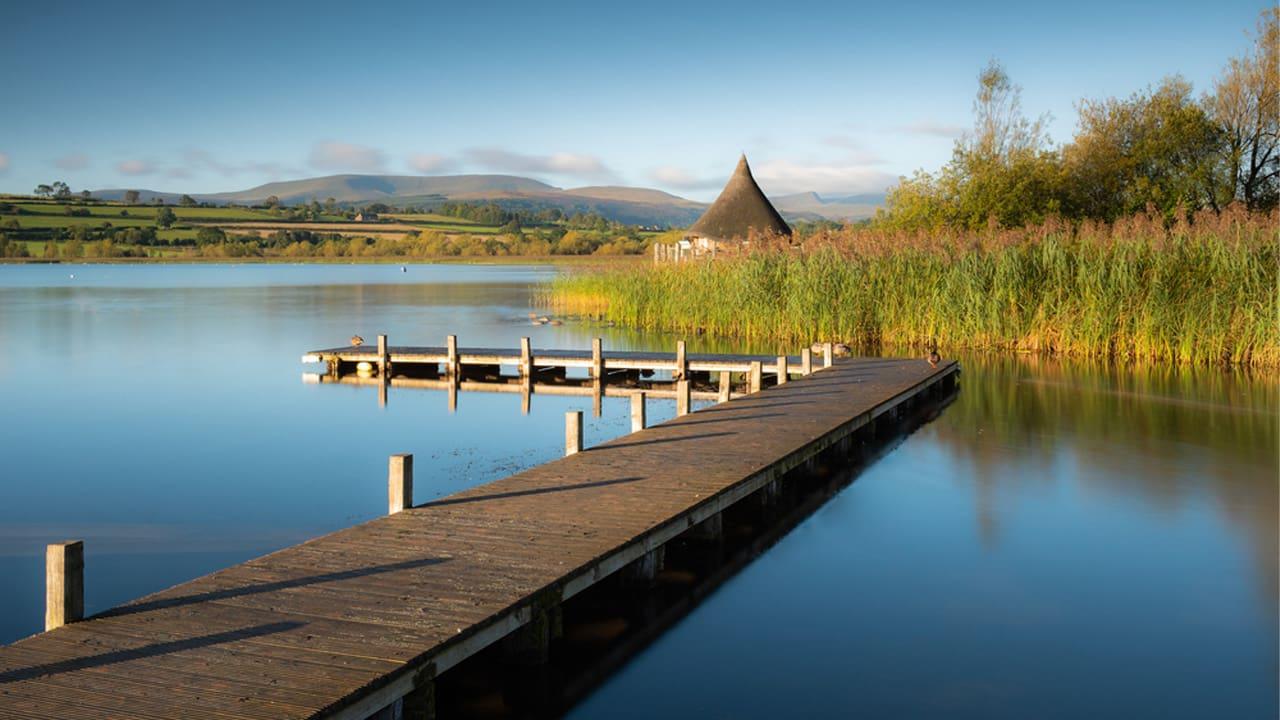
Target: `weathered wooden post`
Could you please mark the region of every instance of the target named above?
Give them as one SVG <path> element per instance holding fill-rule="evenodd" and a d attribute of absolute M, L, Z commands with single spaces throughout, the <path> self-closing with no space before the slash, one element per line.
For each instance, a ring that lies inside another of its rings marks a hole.
<path fill-rule="evenodd" d="M 593 406 L 593 417 L 602 417 L 602 401 L 604 393 L 603 379 L 598 377 L 593 380 L 592 390 Z"/>
<path fill-rule="evenodd" d="M 378 368 L 379 374 L 385 384 L 389 375 L 390 365 L 390 358 L 388 346 L 388 337 L 384 333 L 377 336 Z"/>
<path fill-rule="evenodd" d="M 719 543 L 723 537 L 723 514 L 717 511 L 701 522 L 688 529 L 684 535 L 688 539 L 714 543 Z"/>
<path fill-rule="evenodd" d="M 532 381 L 531 377 L 527 376 L 522 379 L 521 391 L 522 401 L 521 408 L 522 414 L 527 415 L 530 411 L 531 407 Z"/>
<path fill-rule="evenodd" d="M 457 340 L 457 336 L 452 334 L 447 336 L 446 341 L 447 349 L 447 373 L 453 377 L 458 377 L 460 368 Z"/>
<path fill-rule="evenodd" d="M 602 339 L 597 337 L 592 339 L 592 361 L 591 374 L 593 378 L 602 380 L 604 376 L 604 366 L 602 348 Z"/>
<path fill-rule="evenodd" d="M 749 393 L 755 393 L 760 392 L 762 384 L 762 363 L 759 361 L 752 361 L 750 365 L 749 378 Z"/>
<path fill-rule="evenodd" d="M 638 392 L 631 395 L 631 428 L 632 432 L 636 432 L 645 429 L 647 424 L 646 409 L 647 395 L 643 392 Z"/>
<path fill-rule="evenodd" d="M 388 401 L 388 387 L 390 376 L 390 358 L 388 340 L 388 336 L 380 333 L 377 337 L 377 351 L 378 357 L 377 361 L 378 373 L 378 404 L 380 408 L 385 408 Z"/>
<path fill-rule="evenodd" d="M 533 360 L 531 346 L 531 341 L 529 337 L 522 337 L 520 344 L 520 360 L 519 373 L 522 378 L 528 378 L 532 376 L 532 366 Z"/>
<path fill-rule="evenodd" d="M 447 381 L 447 400 L 448 410 L 451 414 L 457 410 L 459 382 L 456 376 L 450 375 Z"/>
<path fill-rule="evenodd" d="M 421 671 L 416 678 L 417 686 L 403 698 L 402 711 L 401 717 L 405 720 L 425 720 L 436 717 L 435 688 L 435 680 L 434 665 L 428 665 L 429 671 Z"/>
<path fill-rule="evenodd" d="M 812 354 L 811 349 L 806 347 L 801 352 L 801 374 L 805 376 L 812 374 Z"/>
<path fill-rule="evenodd" d="M 413 506 L 413 454 L 392 454 L 389 459 L 388 492 L 389 505 L 388 514 L 395 514 Z"/>
<path fill-rule="evenodd" d="M 686 344 L 684 340 L 677 341 L 675 368 L 673 374 L 673 379 L 680 380 L 687 378 L 688 366 L 686 348 Z"/>
<path fill-rule="evenodd" d="M 728 371 L 720 371 L 719 376 L 719 391 L 718 402 L 726 402 L 730 400 L 731 396 L 731 373 Z"/>
<path fill-rule="evenodd" d="M 581 451 L 583 444 L 583 413 L 580 411 L 571 411 L 566 413 L 565 440 L 565 455 L 567 456 L 575 454 Z"/>
<path fill-rule="evenodd" d="M 830 368 L 833 363 L 833 344 L 830 342 L 824 342 L 823 345 L 824 368 Z"/>
<path fill-rule="evenodd" d="M 76 540 L 46 545 L 46 600 L 45 631 L 50 630 L 82 619 L 84 611 L 84 589 L 83 574 L 84 566 L 83 541 Z"/>
<path fill-rule="evenodd" d="M 690 410 L 690 384 L 688 380 L 681 380 L 676 383 L 676 398 L 677 404 L 676 415 L 681 416 L 689 414 Z"/>
<path fill-rule="evenodd" d="M 777 373 L 777 385 L 785 384 L 789 379 L 788 357 L 785 355 L 777 357 L 777 363 L 776 367 Z"/>

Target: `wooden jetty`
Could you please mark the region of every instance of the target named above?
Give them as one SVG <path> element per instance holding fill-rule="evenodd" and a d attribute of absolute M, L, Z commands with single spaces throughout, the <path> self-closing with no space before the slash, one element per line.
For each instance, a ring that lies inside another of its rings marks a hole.
<path fill-rule="evenodd" d="M 747 498 L 775 493 L 784 474 L 848 443 L 880 418 L 953 387 L 959 367 L 950 361 L 871 359 L 834 361 L 831 367 L 703 409 L 593 447 L 581 447 L 581 413 L 567 421 L 566 458 L 415 507 L 412 458 L 392 456 L 388 484 L 390 514 L 171 588 L 79 621 L 81 579 L 72 576 L 93 556 L 74 543 L 50 546 L 50 630 L 0 649 L 0 720 L 119 718 L 219 718 L 223 719 L 433 717 L 435 679 L 497 642 L 531 665 L 541 661 L 560 629 L 560 604 L 620 572 L 652 575 L 670 541 L 719 533 L 721 514 Z M 375 361 L 406 362 L 415 354 L 435 363 L 435 349 L 387 349 Z M 338 362 L 359 362 L 365 350 L 349 348 L 334 352 Z M 446 362 L 484 353 L 446 353 Z M 546 354 L 580 363 L 576 353 Z M 653 356 L 647 362 L 674 363 L 674 358 Z M 430 484 L 430 468 L 416 480 Z"/>
<path fill-rule="evenodd" d="M 668 372 L 677 380 L 691 373 L 750 373 L 754 363 L 760 363 L 760 372 L 777 377 L 781 373 L 792 375 L 806 374 L 813 368 L 809 348 L 794 356 L 745 355 L 686 353 L 684 341 L 678 342 L 673 352 L 604 351 L 601 340 L 595 339 L 592 350 L 545 350 L 532 348 L 528 338 L 522 338 L 521 348 L 463 348 L 458 346 L 456 335 L 447 336 L 445 346 L 389 346 L 386 335 L 380 335 L 376 346 L 350 346 L 312 351 L 303 356 L 303 363 L 326 363 L 331 373 L 353 370 L 362 362 L 380 370 L 386 367 L 401 371 L 464 377 L 468 371 L 477 369 L 484 371 L 507 366 L 515 367 L 522 377 L 584 367 L 594 377 L 627 372 Z M 824 348 L 824 366 L 831 365 L 832 349 L 828 343 Z"/>

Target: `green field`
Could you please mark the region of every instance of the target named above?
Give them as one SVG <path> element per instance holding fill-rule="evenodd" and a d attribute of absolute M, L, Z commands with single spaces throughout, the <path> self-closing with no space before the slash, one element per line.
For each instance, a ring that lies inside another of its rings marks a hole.
<path fill-rule="evenodd" d="M 145 206 L 78 204 L 27 202 L 10 203 L 22 210 L 24 216 L 58 217 L 68 217 L 67 212 L 69 208 L 88 211 L 91 217 L 110 218 L 140 218 L 154 220 L 162 206 Z M 269 211 L 245 208 L 220 207 L 216 208 L 165 206 L 172 210 L 180 220 L 197 221 L 228 221 L 281 220 Z M 334 215 L 335 220 L 341 219 Z M 128 215 L 122 216 L 122 211 Z"/>
<path fill-rule="evenodd" d="M 63 215 L 33 215 L 29 214 L 19 215 L 5 214 L 0 216 L 0 225 L 4 224 L 11 219 L 17 221 L 21 229 L 25 230 L 47 228 L 67 228 L 84 226 L 96 228 L 108 222 L 113 227 L 149 227 L 154 226 L 155 222 L 154 218 L 139 217 L 99 216 L 79 217 Z M 5 230 L 0 227 L 0 233 Z"/>
<path fill-rule="evenodd" d="M 391 218 L 401 222 L 410 223 L 441 224 L 464 225 L 477 225 L 476 221 L 456 217 L 432 213 L 395 213 L 382 215 L 381 217 Z"/>

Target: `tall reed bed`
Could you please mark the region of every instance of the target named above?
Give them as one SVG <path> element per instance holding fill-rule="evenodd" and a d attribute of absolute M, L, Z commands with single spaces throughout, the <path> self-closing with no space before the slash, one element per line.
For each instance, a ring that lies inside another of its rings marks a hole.
<path fill-rule="evenodd" d="M 952 232 L 912 233 L 851 228 L 816 234 L 795 248 L 778 241 L 756 241 L 754 250 L 737 257 L 561 275 L 545 288 L 544 300 L 559 312 L 600 315 L 636 328 L 709 333 L 789 343 L 836 340 L 863 347 L 883 345 L 1014 350 L 1188 363 L 1236 363 L 1261 367 L 1280 367 L 1277 284 L 1279 216 L 1251 215 L 1235 208 L 1219 213 L 1204 212 L 1169 223 L 1148 213 L 1109 224 L 1047 222 L 1034 227 L 969 234 Z"/>

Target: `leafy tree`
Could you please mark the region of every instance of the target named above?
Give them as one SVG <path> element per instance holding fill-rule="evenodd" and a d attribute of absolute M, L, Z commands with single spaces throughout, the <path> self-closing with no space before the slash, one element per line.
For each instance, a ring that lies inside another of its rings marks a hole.
<path fill-rule="evenodd" d="M 1073 215 L 1110 220 L 1141 210 L 1150 204 L 1169 215 L 1176 207 L 1197 208 L 1209 202 L 1212 170 L 1219 131 L 1201 105 L 1193 100 L 1189 83 L 1177 77 L 1167 79 L 1154 89 L 1136 93 L 1129 98 L 1082 102 L 1079 107 L 1080 127 L 1074 141 L 1063 149 L 1069 207 Z"/>
<path fill-rule="evenodd" d="M 177 220 L 177 216 L 171 208 L 167 207 L 163 207 L 157 214 L 156 219 L 156 225 L 162 228 L 170 228 Z"/>
<path fill-rule="evenodd" d="M 54 190 L 52 186 L 48 184 L 39 184 L 33 191 L 36 196 L 43 197 L 52 197 Z"/>
<path fill-rule="evenodd" d="M 196 234 L 196 242 L 198 246 L 224 243 L 226 239 L 226 235 L 221 229 L 213 227 L 201 227 Z"/>
<path fill-rule="evenodd" d="M 947 225 L 978 229 L 993 221 L 1008 226 L 1037 222 L 1060 209 L 1060 178 L 1058 154 L 1049 147 L 1045 130 L 1047 115 L 1031 120 L 1022 113 L 1019 87 L 1013 83 L 1000 64 L 993 60 L 979 73 L 979 88 L 974 104 L 975 128 L 956 142 L 951 159 L 936 175 L 921 171 L 903 180 L 887 194 L 885 209 L 878 215 L 878 222 L 884 226 L 908 228 L 931 228 Z"/>
<path fill-rule="evenodd" d="M 265 199 L 265 206 L 269 208 L 275 208 L 279 207 L 281 203 L 279 197 L 275 195 L 272 195 Z"/>
<path fill-rule="evenodd" d="M 81 198 L 84 200 L 88 200 L 92 198 L 92 194 L 89 190 L 85 189 L 80 192 Z"/>
<path fill-rule="evenodd" d="M 64 181 L 57 181 L 51 184 L 51 187 L 54 197 L 61 199 L 65 199 L 71 197 L 72 193 L 70 187 Z"/>
<path fill-rule="evenodd" d="M 124 195 L 124 203 L 132 205 L 138 203 L 140 196 L 139 190 L 127 190 Z"/>
<path fill-rule="evenodd" d="M 330 214 L 336 214 L 338 209 L 336 199 L 332 197 L 328 197 L 324 202 L 323 208 L 325 213 Z"/>
<path fill-rule="evenodd" d="M 183 207 L 194 207 L 198 204 L 196 200 L 189 195 L 183 194 L 179 200 L 179 204 Z"/>
<path fill-rule="evenodd" d="M 1241 58 L 1233 58 L 1215 84 L 1213 93 L 1205 97 L 1204 104 L 1209 115 L 1222 130 L 1222 142 L 1219 148 L 1219 161 L 1211 200 L 1215 206 L 1235 200 L 1243 201 L 1252 211 L 1274 208 L 1280 195 L 1280 10 L 1274 6 L 1263 11 L 1258 23 L 1254 47 Z"/>
<path fill-rule="evenodd" d="M 63 243 L 61 251 L 63 259 L 73 259 L 81 257 L 83 253 L 83 243 L 82 239 L 73 236 L 72 238 Z"/>
<path fill-rule="evenodd" d="M 45 242 L 43 253 L 43 257 L 46 259 L 56 259 L 58 256 L 58 245 L 54 240 L 50 239 Z"/>

